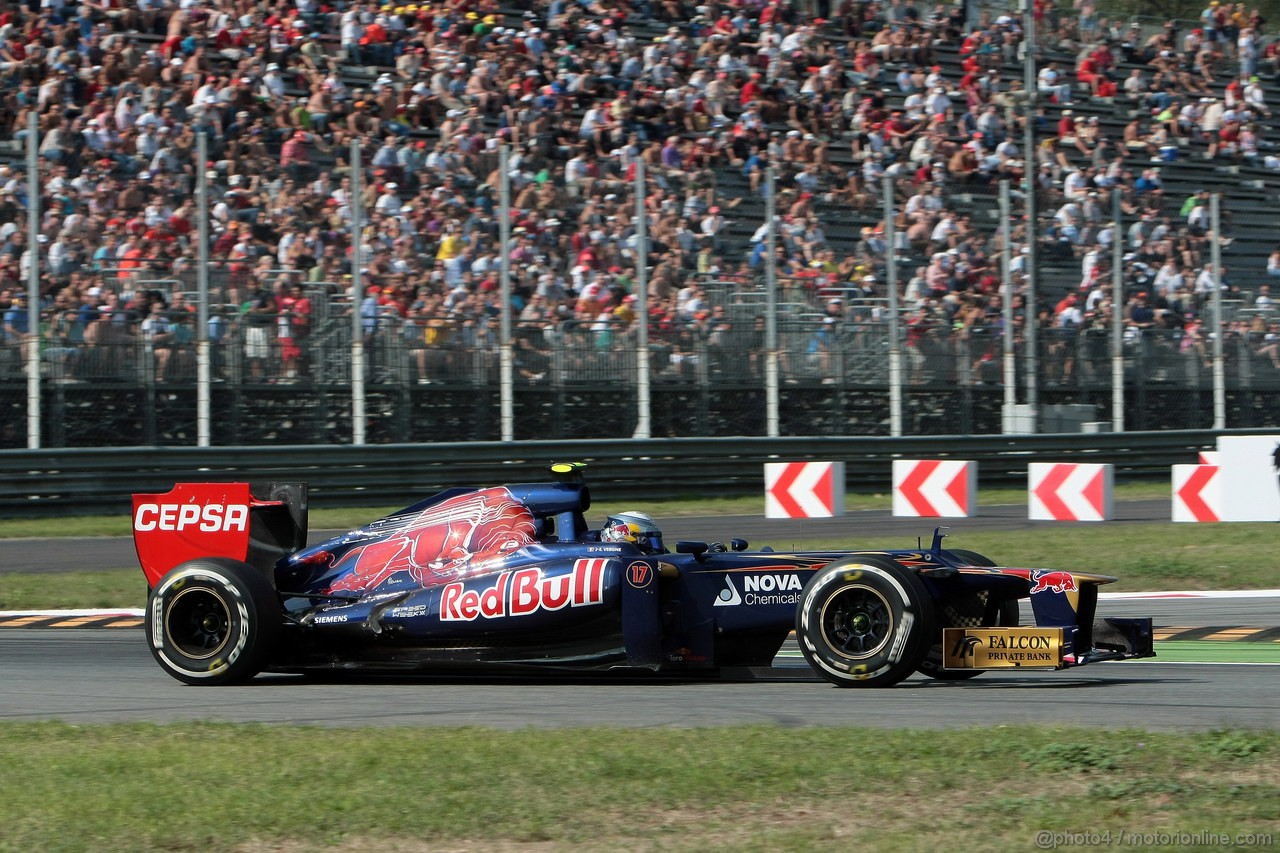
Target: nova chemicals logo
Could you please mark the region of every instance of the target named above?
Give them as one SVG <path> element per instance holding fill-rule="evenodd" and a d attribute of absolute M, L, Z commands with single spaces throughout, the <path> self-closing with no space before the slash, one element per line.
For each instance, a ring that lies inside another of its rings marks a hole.
<path fill-rule="evenodd" d="M 719 593 L 717 599 L 713 602 L 714 606 L 733 606 L 741 604 L 754 605 L 798 605 L 803 586 L 798 575 L 787 573 L 748 575 L 741 578 L 742 589 L 741 594 L 728 575 L 725 579 L 725 586 Z"/>
<path fill-rule="evenodd" d="M 716 606 L 735 606 L 742 603 L 742 598 L 728 576 L 725 576 L 725 588 L 721 590 L 713 604 Z"/>
<path fill-rule="evenodd" d="M 796 574 L 774 574 L 750 575 L 743 579 L 744 602 L 749 605 L 771 605 L 780 604 L 793 606 L 798 604 L 802 587 L 800 579 Z"/>

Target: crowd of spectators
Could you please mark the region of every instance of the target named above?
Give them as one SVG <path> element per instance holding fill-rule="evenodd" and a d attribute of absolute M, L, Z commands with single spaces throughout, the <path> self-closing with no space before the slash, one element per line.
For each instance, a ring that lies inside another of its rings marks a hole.
<path fill-rule="evenodd" d="M 768 259 L 760 199 L 769 165 L 778 171 L 776 265 L 805 324 L 787 346 L 829 375 L 827 354 L 853 338 L 858 324 L 883 322 L 885 260 L 900 255 L 908 345 L 918 366 L 939 338 L 979 342 L 965 351 L 982 379 L 1008 331 L 1021 343 L 1028 322 L 1046 329 L 1056 379 L 1070 380 L 1074 335 L 1111 322 L 1110 247 L 1124 240 L 1125 324 L 1139 338 L 1147 329 L 1178 331 L 1182 349 L 1204 350 L 1198 324 L 1216 281 L 1208 264 L 1207 193 L 1172 199 L 1162 188 L 1161 167 L 1186 152 L 1280 167 L 1264 125 L 1271 113 L 1257 75 L 1276 73 L 1279 55 L 1258 13 L 1212 2 L 1197 28 L 1150 33 L 1102 18 L 1090 0 L 1063 11 L 1035 4 L 1041 45 L 1075 63 L 1042 62 L 1037 150 L 1022 151 L 1022 82 L 1008 70 L 1023 48 L 1019 18 L 987 13 L 968 23 L 960 6 L 841 1 L 817 18 L 787 0 L 691 3 L 684 0 L 534 0 L 515 13 L 487 0 L 397 6 L 312 0 L 46 0 L 0 10 L 0 128 L 22 143 L 33 115 L 39 127 L 41 299 L 55 358 L 98 343 L 147 341 L 159 379 L 188 368 L 181 353 L 194 334 L 197 178 L 202 172 L 211 189 L 210 253 L 217 306 L 211 338 L 235 337 L 248 378 L 288 381 L 308 372 L 307 343 L 321 320 L 358 311 L 369 340 L 393 333 L 410 344 L 418 382 L 453 368 L 453 352 L 496 345 L 503 254 L 508 261 L 523 379 L 545 378 L 548 350 L 571 333 L 597 350 L 620 348 L 637 325 L 637 215 L 648 230 L 648 327 L 667 370 L 688 365 L 699 342 L 759 348 L 758 300 L 733 297 L 759 290 Z M 32 256 L 26 243 L 27 185 L 21 170 L 0 167 L 0 305 L 8 344 L 28 336 L 22 300 Z M 957 200 L 960 193 L 993 193 L 997 180 L 1022 181 L 1029 168 L 1046 216 L 1030 234 L 1021 220 L 1013 230 L 1015 329 L 1004 330 L 998 232 Z M 1026 306 L 1026 242 L 1032 238 L 1049 260 L 1080 265 L 1079 284 Z M 897 244 L 889 246 L 882 218 L 854 241 L 829 239 L 848 209 L 875 223 L 885 175 L 895 183 Z M 1100 125 L 1090 106 L 1128 100 L 1139 112 L 1119 136 Z M 501 246 L 499 148 L 509 150 L 512 242 Z M 1110 209 L 1115 191 L 1128 229 L 1118 234 Z M 648 184 L 637 204 L 633 176 L 643 161 Z M 365 292 L 357 306 L 346 295 L 357 273 Z M 195 156 L 200 133 L 209 141 L 205 163 Z M 353 164 L 361 168 L 361 199 L 353 191 Z M 361 163 L 349 162 L 352 141 L 361 143 Z M 1275 344 L 1258 352 L 1280 367 Z M 756 218 L 736 222 L 745 200 Z M 939 65 L 944 48 L 960 67 Z"/>

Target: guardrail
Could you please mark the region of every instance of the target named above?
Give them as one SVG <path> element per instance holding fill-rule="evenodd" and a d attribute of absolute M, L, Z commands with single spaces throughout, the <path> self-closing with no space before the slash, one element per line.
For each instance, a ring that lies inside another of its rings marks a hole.
<path fill-rule="evenodd" d="M 313 506 L 403 505 L 451 486 L 474 486 L 541 480 L 552 460 L 587 461 L 592 492 L 598 498 L 642 500 L 763 494 L 764 461 L 842 460 L 845 464 L 848 491 L 889 490 L 893 458 L 952 458 L 977 460 L 983 485 L 1023 485 L 1029 461 L 1084 461 L 1114 463 L 1118 478 L 1167 477 L 1169 465 L 1195 462 L 1198 451 L 1214 447 L 1218 431 L 1164 431 L 1097 434 L 980 436 L 736 438 L 457 443 L 400 445 L 16 450 L 0 452 L 0 511 L 10 516 L 128 512 L 132 492 L 165 491 L 178 481 L 307 481 Z"/>

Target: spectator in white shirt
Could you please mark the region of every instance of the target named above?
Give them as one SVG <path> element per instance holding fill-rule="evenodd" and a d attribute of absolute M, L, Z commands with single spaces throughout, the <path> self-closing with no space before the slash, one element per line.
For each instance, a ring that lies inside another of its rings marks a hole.
<path fill-rule="evenodd" d="M 1265 93 L 1257 76 L 1254 76 L 1249 79 L 1249 83 L 1244 87 L 1244 101 L 1251 109 L 1255 110 L 1266 117 L 1270 117 L 1270 112 L 1265 103 Z"/>
<path fill-rule="evenodd" d="M 1072 98 L 1071 83 L 1059 69 L 1056 62 L 1050 62 L 1037 74 L 1037 88 L 1041 93 L 1051 95 L 1055 98 L 1056 103 L 1061 105 L 1072 104 Z"/>
<path fill-rule="evenodd" d="M 1195 283 L 1195 293 L 1201 296 L 1211 294 L 1215 287 L 1215 278 L 1210 266 L 1206 265 L 1197 276 Z"/>

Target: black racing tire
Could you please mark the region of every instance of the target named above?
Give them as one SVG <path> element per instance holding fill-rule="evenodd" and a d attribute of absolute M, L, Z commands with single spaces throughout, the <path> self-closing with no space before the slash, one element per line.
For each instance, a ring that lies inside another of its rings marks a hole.
<path fill-rule="evenodd" d="M 902 681 L 916 669 L 927 651 L 934 634 L 933 605 L 928 590 L 916 574 L 892 559 L 870 556 L 854 556 L 834 562 L 815 573 L 803 589 L 796 617 L 796 630 L 798 645 L 813 671 L 839 687 L 887 687 Z"/>
<path fill-rule="evenodd" d="M 188 561 L 169 571 L 149 594 L 144 624 L 149 649 L 162 668 L 175 679 L 191 685 L 223 685 L 247 681 L 259 673 L 268 663 L 280 636 L 282 617 L 278 597 L 269 579 L 260 571 L 244 563 L 224 558 L 206 558 Z"/>
<path fill-rule="evenodd" d="M 980 615 L 976 626 L 987 627 L 997 626 L 1016 627 L 1019 621 L 1019 612 L 1016 600 L 1004 600 L 996 604 L 993 619 L 988 609 L 985 591 L 974 591 L 965 595 L 942 600 L 935 605 L 938 641 L 931 646 L 918 669 L 920 673 L 936 680 L 949 681 L 967 680 L 982 674 L 981 670 L 948 670 L 943 667 L 943 647 L 940 639 L 942 630 L 948 627 L 968 627 L 975 613 Z M 972 551 L 961 549 L 948 549 L 952 555 L 974 566 L 991 567 L 997 565 L 987 557 Z"/>

